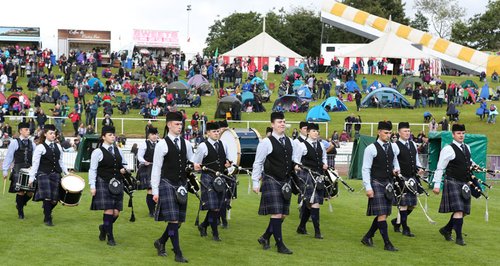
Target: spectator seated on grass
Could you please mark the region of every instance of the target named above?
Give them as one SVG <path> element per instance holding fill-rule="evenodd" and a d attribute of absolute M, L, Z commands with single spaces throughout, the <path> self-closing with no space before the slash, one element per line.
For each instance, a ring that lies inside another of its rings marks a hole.
<path fill-rule="evenodd" d="M 290 107 L 290 112 L 299 112 L 299 107 L 296 102 L 297 101 L 293 101 Z"/>
<path fill-rule="evenodd" d="M 200 107 L 202 102 L 201 101 L 201 96 L 198 94 L 196 94 L 196 95 L 192 101 L 190 102 L 190 106 L 193 107 Z"/>
<path fill-rule="evenodd" d="M 128 114 L 129 112 L 129 108 L 125 101 L 122 101 L 118 107 L 119 110 L 121 114 Z"/>

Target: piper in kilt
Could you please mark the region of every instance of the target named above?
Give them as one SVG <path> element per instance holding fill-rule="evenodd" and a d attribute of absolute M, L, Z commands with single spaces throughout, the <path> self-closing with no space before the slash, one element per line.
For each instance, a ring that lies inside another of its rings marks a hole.
<path fill-rule="evenodd" d="M 91 210 L 103 210 L 103 222 L 99 227 L 99 240 L 103 241 L 107 239 L 107 244 L 111 246 L 116 246 L 113 231 L 113 225 L 118 218 L 120 213 L 123 209 L 123 174 L 127 173 L 123 165 L 127 164 L 121 150 L 114 144 L 115 140 L 115 128 L 111 126 L 103 126 L 101 134 L 102 143 L 99 148 L 94 149 L 91 155 L 91 159 L 88 178 L 89 178 L 90 191 L 92 196 Z M 120 188 L 117 182 L 122 184 Z M 111 187 L 116 187 L 116 190 Z"/>
<path fill-rule="evenodd" d="M 294 149 L 306 140 L 308 136 L 308 125 L 309 123 L 305 121 L 301 121 L 299 124 L 299 134 L 292 142 Z M 309 209 L 306 204 L 302 204 L 299 211 L 299 220 L 305 213 L 305 216 L 310 217 L 310 213 Z M 300 205 L 303 199 L 302 195 L 298 195 L 297 202 Z M 296 184 L 297 183 L 299 182 L 297 175 L 295 175 L 294 180 L 297 180 Z"/>
<path fill-rule="evenodd" d="M 36 147 L 33 153 L 32 163 L 32 167 L 30 171 L 29 185 L 31 186 L 35 179 L 37 180 L 37 189 L 35 193 L 35 201 L 43 201 L 44 217 L 44 223 L 48 226 L 53 226 L 52 216 L 52 212 L 59 200 L 59 190 L 61 179 L 61 173 L 67 174 L 68 172 L 63 162 L 62 149 L 60 145 L 56 143 L 56 130 L 55 126 L 51 124 L 44 125 L 44 130 L 39 143 Z"/>
<path fill-rule="evenodd" d="M 417 145 L 410 139 L 411 133 L 409 122 L 400 122 L 398 125 L 399 140 L 396 142 L 397 146 L 397 151 L 395 150 L 400 167 L 401 174 L 405 179 L 405 181 L 412 177 L 416 182 L 420 182 L 416 175 L 423 175 L 424 173 L 418 155 Z M 410 237 L 414 237 L 414 236 L 407 224 L 408 215 L 409 216 L 417 204 L 417 194 L 414 193 L 405 189 L 398 203 L 396 201 L 399 211 L 400 221 L 396 218 L 392 219 L 391 222 L 394 227 L 394 232 L 401 232 L 400 228 L 401 224 L 403 228 L 402 235 Z M 413 191 L 417 191 L 416 183 Z"/>
<path fill-rule="evenodd" d="M 231 188 L 230 189 L 229 187 L 227 192 L 226 190 L 226 196 L 224 202 L 220 208 L 219 213 L 220 220 L 222 229 L 223 228 L 227 228 L 228 224 L 227 217 L 227 213 L 231 208 L 231 204 L 232 194 L 228 192 Z M 217 122 L 219 127 L 219 134 L 222 134 L 228 127 L 228 125 L 227 120 L 222 120 Z"/>
<path fill-rule="evenodd" d="M 389 240 L 386 218 L 391 214 L 392 202 L 394 197 L 393 190 L 393 174 L 399 173 L 399 165 L 396 157 L 394 151 L 398 147 L 395 143 L 390 144 L 390 139 L 392 127 L 391 121 L 380 121 L 378 124 L 378 138 L 376 142 L 367 146 L 364 152 L 362 171 L 363 184 L 366 190 L 366 194 L 368 198 L 367 216 L 376 216 L 373 220 L 372 225 L 361 241 L 365 246 L 373 247 L 373 236 L 378 228 L 384 241 L 384 249 L 390 251 L 398 251 Z"/>
<path fill-rule="evenodd" d="M 439 231 L 447 241 L 453 241 L 452 235 L 452 228 L 456 233 L 456 244 L 461 245 L 465 245 L 462 235 L 463 217 L 470 214 L 471 206 L 470 192 L 468 183 L 471 177 L 470 169 L 472 165 L 476 165 L 471 158 L 470 147 L 464 143 L 465 135 L 465 126 L 462 124 L 454 124 L 452 127 L 453 142 L 442 149 L 440 153 L 439 159 L 433 180 L 434 184 L 433 192 L 437 195 L 440 193 L 440 189 L 443 173 L 446 175 L 444 181 L 443 192 L 439 209 L 439 213 L 452 213 L 449 222 L 443 227 Z"/>
<path fill-rule="evenodd" d="M 179 224 L 185 221 L 187 204 L 187 189 L 186 191 L 187 178 L 186 167 L 187 161 L 192 159 L 193 153 L 191 144 L 183 139 L 181 136 L 183 115 L 178 112 L 170 112 L 166 114 L 167 128 L 168 132 L 166 137 L 158 142 L 156 146 L 153 158 L 153 166 L 151 180 L 153 199 L 157 204 L 155 215 L 155 220 L 168 222 L 166 229 L 160 238 L 154 241 L 154 247 L 156 248 L 158 256 L 166 256 L 165 244 L 170 237 L 175 255 L 175 261 L 180 262 L 187 262 L 182 253 L 179 242 Z"/>
<path fill-rule="evenodd" d="M 297 174 L 301 183 L 302 190 L 304 193 L 302 206 L 305 206 L 302 211 L 300 223 L 297 229 L 297 233 L 302 234 L 307 234 L 306 225 L 307 221 L 311 218 L 315 229 L 315 238 L 319 239 L 323 239 L 320 230 L 320 226 L 319 207 L 323 204 L 324 196 L 324 180 L 315 180 L 317 176 L 311 176 L 308 170 L 301 169 L 297 167 L 298 172 Z M 293 160 L 296 164 L 306 166 L 316 173 L 322 174 L 328 167 L 327 162 L 326 150 L 319 138 L 319 128 L 318 124 L 309 123 L 307 127 L 308 136 L 305 140 L 294 147 Z"/>
<path fill-rule="evenodd" d="M 33 195 L 33 193 L 16 187 L 16 183 L 18 182 L 19 170 L 23 168 L 30 168 L 32 164 L 32 160 L 33 152 L 36 147 L 35 143 L 29 139 L 30 135 L 29 124 L 24 122 L 18 124 L 19 137 L 13 139 L 9 144 L 6 156 L 3 162 L 2 169 L 3 167 L 3 176 L 6 180 L 8 176 L 8 171 L 13 162 L 14 164 L 11 171 L 9 193 L 16 193 L 16 207 L 18 211 L 18 219 L 24 219 L 24 207 Z"/>
<path fill-rule="evenodd" d="M 227 159 L 226 154 L 227 149 L 223 143 L 219 140 L 220 137 L 219 126 L 218 122 L 210 122 L 206 124 L 207 140 L 199 145 L 193 159 L 195 170 L 199 171 L 202 170 L 201 179 L 201 198 L 202 202 L 200 206 L 202 210 L 207 210 L 206 216 L 203 222 L 197 226 L 202 237 L 207 235 L 207 228 L 209 224 L 211 227 L 214 241 L 220 241 L 217 225 L 219 218 L 221 207 L 225 204 L 226 184 L 226 180 L 216 176 L 210 171 L 203 171 L 202 166 L 211 169 L 212 171 L 224 173 L 226 167 L 230 167 L 231 165 Z M 221 186 L 216 185 L 214 181 L 217 178 L 223 181 L 223 185 Z"/>
<path fill-rule="evenodd" d="M 150 217 L 154 217 L 154 212 L 156 207 L 156 203 L 153 200 L 151 185 L 151 177 L 153 158 L 155 147 L 158 141 L 158 132 L 157 128 L 150 127 L 148 131 L 147 136 L 147 140 L 139 144 L 137 156 L 138 161 L 140 165 L 137 172 L 137 178 L 140 182 L 138 189 L 141 190 L 147 190 L 146 198 L 146 202 L 148 207 Z"/>
<path fill-rule="evenodd" d="M 294 253 L 286 247 L 282 238 L 282 224 L 289 212 L 291 193 L 291 188 L 290 184 L 293 167 L 292 155 L 293 153 L 292 140 L 285 135 L 286 124 L 284 114 L 280 112 L 273 112 L 271 115 L 271 123 L 273 131 L 270 136 L 261 140 L 257 147 L 255 160 L 253 166 L 252 178 L 253 184 L 253 191 L 256 193 L 262 192 L 259 210 L 259 215 L 271 215 L 269 224 L 265 232 L 258 240 L 265 250 L 270 248 L 269 239 L 273 234 L 279 253 L 286 254 Z M 262 183 L 259 189 L 259 182 L 262 178 Z"/>

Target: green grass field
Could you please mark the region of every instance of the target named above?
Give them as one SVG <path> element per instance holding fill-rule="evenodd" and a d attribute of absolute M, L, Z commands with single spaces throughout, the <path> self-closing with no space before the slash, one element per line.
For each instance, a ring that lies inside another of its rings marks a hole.
<path fill-rule="evenodd" d="M 329 212 L 326 201 L 321 211 L 322 233 L 326 239 L 316 240 L 310 235 L 304 236 L 294 233 L 299 222 L 296 199 L 292 200 L 291 215 L 284 223 L 284 241 L 294 252 L 293 256 L 279 255 L 274 248 L 264 252 L 256 241 L 266 228 L 269 217 L 257 216 L 260 197 L 253 193 L 247 194 L 248 176 L 240 175 L 239 197 L 233 204 L 229 229 L 221 231 L 222 243 L 217 243 L 200 237 L 194 224 L 198 202 L 192 194 L 189 199 L 187 221 L 181 228 L 181 246 L 186 257 L 195 265 L 268 265 L 272 264 L 323 265 L 371 265 L 375 264 L 392 265 L 469 265 L 474 264 L 497 265 L 499 259 L 497 238 L 500 234 L 500 204 L 496 198 L 499 193 L 494 189 L 490 192 L 489 213 L 489 222 L 484 221 L 485 199 L 473 200 L 472 216 L 466 218 L 464 228 L 466 248 L 445 241 L 437 230 L 446 223 L 450 215 L 437 213 L 440 196 L 430 196 L 428 203 L 431 217 L 437 221 L 437 225 L 430 225 L 419 208 L 410 217 L 410 225 L 416 237 L 410 239 L 390 231 L 391 241 L 401 250 L 395 254 L 383 251 L 383 243 L 378 232 L 375 238 L 375 248 L 363 247 L 359 241 L 370 225 L 372 218 L 365 216 L 367 200 L 360 181 L 348 180 L 357 191 L 351 194 L 342 189 L 340 197 L 332 200 L 333 212 Z M 129 222 L 130 208 L 126 208 L 114 228 L 117 247 L 110 247 L 99 241 L 97 227 L 102 221 L 102 212 L 90 212 L 90 195 L 86 187 L 80 206 L 71 208 L 59 206 L 53 211 L 55 227 L 49 228 L 44 225 L 41 203 L 30 202 L 25 209 L 26 220 L 18 221 L 15 206 L 15 195 L 8 193 L 0 199 L 0 265 L 16 265 L 25 262 L 35 265 L 102 265 L 106 264 L 127 265 L 137 265 L 173 263 L 173 258 L 169 243 L 166 250 L 170 255 L 166 258 L 157 257 L 152 242 L 162 234 L 166 224 L 155 222 L 147 216 L 144 191 L 136 192 L 134 201 L 137 221 L 133 223 Z M 388 109 L 364 109 L 359 112 L 364 122 L 376 122 L 382 119 L 422 123 L 424 110 L 429 110 L 438 118 L 446 113 L 444 107 L 412 110 Z M 476 105 L 460 107 L 461 121 L 467 125 L 468 132 L 486 134 L 490 140 L 488 144 L 488 154 L 500 154 L 500 148 L 498 127 L 481 122 L 475 114 Z M 329 124 L 329 133 L 342 129 L 344 118 L 352 112 L 357 114 L 354 103 L 347 103 L 348 108 L 353 111 L 338 113 L 330 113 L 332 120 Z M 206 112 L 211 120 L 216 108 L 216 96 L 202 97 L 203 103 L 201 108 L 186 108 L 189 117 L 194 111 Z M 125 125 L 126 136 L 143 136 L 145 122 L 127 121 Z M 242 113 L 242 120 L 269 120 L 269 113 Z M 304 114 L 286 114 L 288 121 L 299 121 L 305 118 Z M 376 79 L 386 83 L 391 76 L 367 76 L 369 83 Z M 114 115 L 114 117 L 139 117 L 137 109 L 125 116 Z M 270 74 L 269 82 L 279 83 L 281 77 Z M 467 77 L 443 77 L 447 82 L 451 80 L 462 81 Z M 267 124 L 251 124 L 262 132 Z M 67 122 L 65 133 L 72 133 L 71 124 Z M 157 126 L 163 130 L 164 120 L 160 119 Z M 121 125 L 115 121 L 117 132 L 121 132 Z M 369 128 L 363 126 L 362 133 L 369 134 Z M 26 82 L 23 78 L 19 84 L 26 89 Z M 269 111 L 273 103 L 268 103 L 264 105 Z M 49 104 L 43 104 L 44 109 L 48 112 Z M 308 223 L 308 230 L 313 233 L 312 225 Z M 416 133 L 422 128 L 412 128 Z M 68 91 L 63 85 L 61 91 Z M 31 97 L 34 92 L 26 92 Z M 82 177 L 86 178 L 86 173 L 81 173 Z M 125 206 L 129 198 L 125 196 Z M 277 99 L 274 93 L 271 100 Z"/>
<path fill-rule="evenodd" d="M 438 224 L 429 224 L 420 208 L 413 212 L 409 219 L 409 225 L 417 237 L 409 238 L 393 232 L 389 226 L 391 242 L 401 250 L 393 254 L 383 250 L 383 243 L 379 233 L 374 237 L 375 248 L 369 248 L 362 245 L 360 239 L 371 224 L 372 217 L 365 216 L 367 200 L 361 189 L 361 181 L 347 180 L 357 190 L 352 194 L 342 188 L 339 197 L 332 200 L 333 212 L 329 212 L 327 201 L 321 208 L 321 226 L 324 240 L 313 239 L 313 235 L 299 235 L 294 231 L 299 223 L 296 196 L 292 198 L 290 215 L 283 224 L 283 240 L 294 253 L 290 256 L 278 254 L 275 248 L 264 251 L 256 241 L 266 228 L 269 217 L 257 216 L 260 197 L 253 193 L 247 194 L 248 176 L 240 175 L 240 185 L 238 189 L 238 199 L 234 201 L 228 229 L 219 231 L 223 242 L 215 242 L 208 238 L 201 238 L 194 224 L 198 203 L 193 194 L 189 195 L 187 220 L 180 230 L 180 244 L 191 265 L 393 265 L 498 265 L 498 237 L 500 233 L 500 204 L 496 197 L 500 194 L 495 188 L 490 192 L 489 211 L 489 222 L 484 221 L 485 199 L 473 200 L 471 217 L 465 217 L 464 230 L 467 246 L 461 247 L 452 242 L 446 242 L 437 230 L 447 222 L 449 214 L 437 214 L 440 196 L 430 196 L 428 201 L 429 213 Z M 29 202 L 25 210 L 26 220 L 18 220 L 15 205 L 15 195 L 8 193 L 0 199 L 0 256 L 2 265 L 17 265 L 28 262 L 33 265 L 156 265 L 174 262 L 170 241 L 167 245 L 168 258 L 158 257 L 152 243 L 160 236 L 167 224 L 155 221 L 147 216 L 144 191 L 135 192 L 134 200 L 136 223 L 129 222 L 130 210 L 126 205 L 129 196 L 125 196 L 125 207 L 114 228 L 117 246 L 111 247 L 99 241 L 97 227 L 102 221 L 102 211 L 89 211 L 91 196 L 86 188 L 80 206 L 74 207 L 57 206 L 54 210 L 54 227 L 44 226 L 41 203 Z M 307 224 L 309 232 L 313 232 L 312 223 Z M 423 205 L 425 197 L 420 197 Z"/>

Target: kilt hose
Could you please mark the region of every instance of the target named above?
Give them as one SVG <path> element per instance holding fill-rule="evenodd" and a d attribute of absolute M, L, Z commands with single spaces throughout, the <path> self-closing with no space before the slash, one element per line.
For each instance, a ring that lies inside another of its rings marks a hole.
<path fill-rule="evenodd" d="M 61 180 L 61 175 L 58 173 L 52 173 L 48 174 L 42 173 L 36 176 L 37 184 L 37 188 L 34 199 L 36 201 L 45 201 L 43 200 L 59 201 L 59 188 Z"/>
<path fill-rule="evenodd" d="M 159 198 L 156 209 L 155 214 L 155 221 L 173 221 L 184 222 L 186 218 L 187 203 L 182 205 L 178 203 L 176 195 L 176 191 L 179 186 L 174 186 L 169 183 L 166 179 L 162 178 L 159 184 Z"/>
<path fill-rule="evenodd" d="M 462 197 L 462 188 L 465 184 L 464 182 L 460 182 L 456 180 L 451 180 L 447 177 L 444 181 L 443 191 L 439 209 L 439 213 L 459 212 L 463 212 L 465 214 L 469 215 L 471 210 L 471 198 L 467 199 L 467 200 Z"/>
<path fill-rule="evenodd" d="M 324 189 L 320 190 L 316 188 L 315 190 L 315 183 L 310 175 L 308 171 L 302 170 L 300 170 L 297 174 L 300 180 L 301 191 L 305 192 L 304 193 L 304 203 L 312 204 L 317 203 L 322 205 L 324 201 Z M 313 195 L 313 191 L 314 193 L 314 197 L 312 202 L 311 203 L 311 198 Z"/>
<path fill-rule="evenodd" d="M 280 214 L 289 215 L 290 200 L 285 200 L 282 194 L 282 187 L 286 182 L 278 182 L 268 175 L 264 174 L 261 189 L 261 197 L 258 215 Z"/>
<path fill-rule="evenodd" d="M 138 170 L 137 173 L 137 179 L 140 183 L 137 188 L 138 190 L 142 190 L 151 189 L 151 180 L 152 164 L 151 164 L 147 166 L 145 165 L 140 165 Z"/>
<path fill-rule="evenodd" d="M 96 193 L 92 200 L 90 210 L 103 210 L 116 209 L 122 212 L 123 208 L 123 200 L 124 192 L 122 191 L 119 195 L 115 195 L 109 192 L 109 182 L 100 177 L 97 177 L 96 182 Z"/>
<path fill-rule="evenodd" d="M 213 184 L 214 177 L 206 173 L 202 173 L 201 178 L 201 198 L 203 203 L 202 206 L 202 210 L 211 210 L 218 209 L 222 208 L 222 204 L 225 202 L 226 190 L 217 193 L 214 189 Z"/>
<path fill-rule="evenodd" d="M 373 198 L 368 198 L 368 205 L 366 215 L 369 216 L 390 215 L 392 210 L 392 200 L 389 200 L 385 197 L 386 185 L 389 184 L 389 181 L 382 182 L 371 180 L 371 184 L 374 194 Z"/>

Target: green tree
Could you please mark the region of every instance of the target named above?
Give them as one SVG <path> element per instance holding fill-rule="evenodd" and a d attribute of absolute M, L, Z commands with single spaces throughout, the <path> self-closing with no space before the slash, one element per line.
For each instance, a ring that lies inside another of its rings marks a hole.
<path fill-rule="evenodd" d="M 497 51 L 500 49 L 500 15 L 500 1 L 489 1 L 486 12 L 485 13 L 476 15 L 467 21 L 467 23 L 463 22 L 454 23 L 452 31 L 452 40 L 458 43 L 475 49 Z"/>
<path fill-rule="evenodd" d="M 423 11 L 424 13 L 429 15 L 430 17 L 431 24 L 436 33 L 442 38 L 450 38 L 453 24 L 460 20 L 460 17 L 465 13 L 465 9 L 460 6 L 456 0 L 415 0 L 415 8 Z"/>
<path fill-rule="evenodd" d="M 429 31 L 429 22 L 427 18 L 419 11 L 417 11 L 414 18 L 411 20 L 410 25 L 410 26 L 414 28 L 425 32 Z"/>

